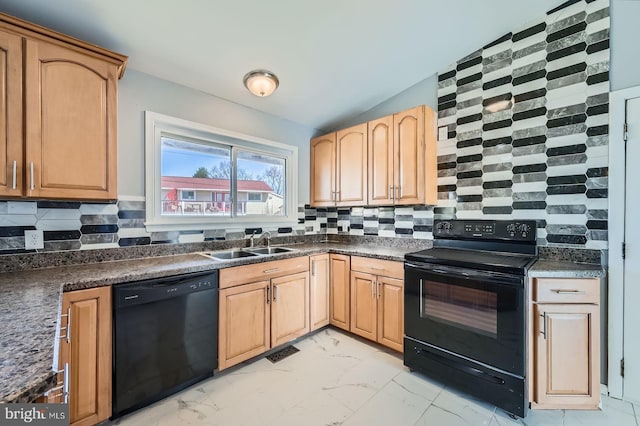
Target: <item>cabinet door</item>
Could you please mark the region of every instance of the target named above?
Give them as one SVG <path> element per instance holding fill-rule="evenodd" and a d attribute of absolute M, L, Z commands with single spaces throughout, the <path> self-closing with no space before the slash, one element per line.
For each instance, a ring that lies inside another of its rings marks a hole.
<path fill-rule="evenodd" d="M 310 256 L 310 331 L 312 331 L 329 324 L 329 274 L 330 266 L 328 253 L 320 255 Z"/>
<path fill-rule="evenodd" d="M 64 293 L 62 311 L 68 315 L 66 332 L 70 340 L 62 339 L 60 347 L 60 368 L 69 363 L 69 385 L 69 412 L 71 425 L 93 425 L 107 419 L 111 414 L 112 335 L 111 312 L 111 287 L 101 287 Z"/>
<path fill-rule="evenodd" d="M 393 204 L 394 178 L 394 152 L 393 129 L 393 115 L 368 122 L 368 205 L 389 205 Z"/>
<path fill-rule="evenodd" d="M 348 331 L 350 328 L 350 256 L 331 254 L 330 257 L 330 324 Z"/>
<path fill-rule="evenodd" d="M 562 305 L 536 304 L 534 309 L 535 339 L 535 398 L 536 408 L 567 408 L 596 409 L 600 400 L 600 381 L 599 306 L 588 304 Z"/>
<path fill-rule="evenodd" d="M 376 288 L 376 276 L 364 273 L 352 271 L 351 274 L 351 332 L 374 341 L 377 341 L 377 311 Z"/>
<path fill-rule="evenodd" d="M 271 317 L 272 347 L 288 342 L 309 332 L 309 281 L 308 272 L 271 279 L 271 285 L 272 289 L 271 294 L 272 299 L 271 312 Z"/>
<path fill-rule="evenodd" d="M 22 40 L 19 36 L 0 30 L 0 196 L 22 196 L 23 184 L 23 163 L 22 106 Z"/>
<path fill-rule="evenodd" d="M 336 185 L 335 180 L 336 172 L 335 168 L 336 162 L 336 134 L 333 133 L 312 139 L 310 149 L 310 204 L 313 206 L 331 206 L 335 205 L 335 197 Z"/>
<path fill-rule="evenodd" d="M 377 313 L 378 325 L 377 341 L 382 344 L 403 353 L 404 321 L 404 280 L 385 277 L 378 277 L 377 284 L 378 309 Z"/>
<path fill-rule="evenodd" d="M 424 107 L 417 107 L 398 113 L 394 114 L 393 122 L 394 128 L 395 147 L 397 154 L 394 158 L 394 182 L 398 188 L 395 199 L 395 204 L 403 205 L 410 204 L 419 204 L 424 202 L 424 121 Z"/>
<path fill-rule="evenodd" d="M 117 66 L 64 47 L 43 41 L 27 40 L 25 55 L 25 79 L 26 155 L 27 195 L 33 197 L 84 199 L 117 199 L 116 179 L 117 107 Z"/>
<path fill-rule="evenodd" d="M 337 195 L 337 206 L 351 206 L 366 205 L 367 201 L 367 124 L 366 123 L 343 130 L 337 132 L 336 153 L 336 177 L 337 183 L 336 187 Z"/>
<path fill-rule="evenodd" d="M 269 292 L 270 284 L 268 280 L 220 290 L 219 297 L 219 369 L 221 370 L 263 353 L 270 348 L 270 311 L 269 307 L 270 299 Z"/>

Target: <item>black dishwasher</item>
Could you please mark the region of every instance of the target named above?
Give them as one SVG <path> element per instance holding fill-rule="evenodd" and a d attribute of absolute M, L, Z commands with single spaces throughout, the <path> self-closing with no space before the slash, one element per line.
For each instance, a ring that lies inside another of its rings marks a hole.
<path fill-rule="evenodd" d="M 159 279 L 141 281 L 113 286 L 113 419 L 159 400 L 212 375 L 217 366 L 218 316 L 218 270 L 212 272 L 183 275 Z"/>

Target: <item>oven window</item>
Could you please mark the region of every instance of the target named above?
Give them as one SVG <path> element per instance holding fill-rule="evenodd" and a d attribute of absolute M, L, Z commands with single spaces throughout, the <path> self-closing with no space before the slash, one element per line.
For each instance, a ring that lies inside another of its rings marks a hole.
<path fill-rule="evenodd" d="M 423 283 L 421 306 L 421 316 L 459 327 L 477 332 L 496 338 L 497 334 L 497 293 L 483 290 L 429 281 Z"/>

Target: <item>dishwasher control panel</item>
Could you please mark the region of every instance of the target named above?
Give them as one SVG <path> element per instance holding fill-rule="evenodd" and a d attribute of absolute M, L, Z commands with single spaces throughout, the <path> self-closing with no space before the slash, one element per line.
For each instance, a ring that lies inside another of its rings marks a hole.
<path fill-rule="evenodd" d="M 114 308 L 116 309 L 148 303 L 155 301 L 176 297 L 181 297 L 195 292 L 218 289 L 218 270 L 202 273 L 198 273 L 181 275 L 114 285 L 113 290 Z"/>

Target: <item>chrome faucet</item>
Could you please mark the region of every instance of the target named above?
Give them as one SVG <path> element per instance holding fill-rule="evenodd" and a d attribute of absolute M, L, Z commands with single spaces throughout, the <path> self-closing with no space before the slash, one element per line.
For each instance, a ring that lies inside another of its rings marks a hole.
<path fill-rule="evenodd" d="M 267 245 L 267 247 L 270 247 L 271 232 L 269 231 L 267 231 L 263 233 L 262 236 L 265 237 Z"/>
<path fill-rule="evenodd" d="M 256 233 L 256 231 L 253 231 L 252 235 L 251 233 L 249 240 L 250 238 L 250 247 L 253 248 L 254 246 L 254 241 Z"/>

